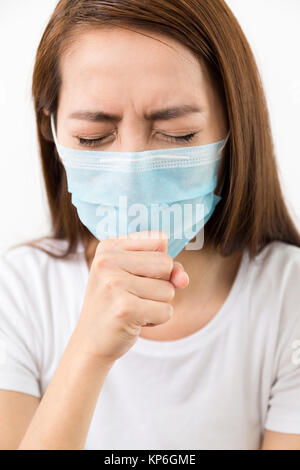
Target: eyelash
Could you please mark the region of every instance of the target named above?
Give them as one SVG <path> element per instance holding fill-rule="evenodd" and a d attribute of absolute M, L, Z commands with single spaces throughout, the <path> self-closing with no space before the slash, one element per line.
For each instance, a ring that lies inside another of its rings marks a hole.
<path fill-rule="evenodd" d="M 80 138 L 78 137 L 80 145 L 92 147 L 95 146 L 107 137 L 103 137 L 95 139 L 88 139 Z M 182 141 L 186 142 L 190 142 L 197 133 L 196 132 L 187 135 L 178 137 L 174 136 L 168 136 L 163 134 L 161 134 L 170 139 L 174 139 L 175 142 L 182 142 Z"/>

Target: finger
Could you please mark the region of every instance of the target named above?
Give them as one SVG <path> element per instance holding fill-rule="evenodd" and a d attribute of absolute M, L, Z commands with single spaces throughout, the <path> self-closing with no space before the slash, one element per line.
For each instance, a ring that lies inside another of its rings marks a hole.
<path fill-rule="evenodd" d="M 134 232 L 130 234 L 122 235 L 102 240 L 97 246 L 97 250 L 103 250 L 104 248 L 111 249 L 122 249 L 130 251 L 161 251 L 166 252 L 168 247 L 168 237 L 166 232 L 160 231 L 143 231 L 139 232 Z"/>
<path fill-rule="evenodd" d="M 141 298 L 159 301 L 169 302 L 172 301 L 175 295 L 175 289 L 174 285 L 170 282 L 165 280 L 160 279 L 156 279 L 140 276 L 135 275 L 128 273 L 128 274 L 124 280 L 124 288 L 129 292 Z"/>
<path fill-rule="evenodd" d="M 174 262 L 174 264 L 172 272 L 170 278 L 170 280 L 176 288 L 185 288 L 189 283 L 189 277 L 188 275 L 184 269 L 181 263 L 177 262 Z"/>
<path fill-rule="evenodd" d="M 140 327 L 145 326 L 148 324 L 156 325 L 164 323 L 169 320 L 173 316 L 174 312 L 174 308 L 170 303 L 157 301 L 148 299 L 142 299 L 129 293 L 128 295 L 132 296 L 132 307 L 127 322 L 129 326 L 136 327 Z"/>
<path fill-rule="evenodd" d="M 174 262 L 172 257 L 166 253 L 156 252 L 149 252 L 143 251 L 137 252 L 133 251 L 129 253 L 125 251 L 120 251 L 115 261 L 120 268 L 126 271 L 136 275 L 159 279 L 169 280 L 172 272 Z"/>

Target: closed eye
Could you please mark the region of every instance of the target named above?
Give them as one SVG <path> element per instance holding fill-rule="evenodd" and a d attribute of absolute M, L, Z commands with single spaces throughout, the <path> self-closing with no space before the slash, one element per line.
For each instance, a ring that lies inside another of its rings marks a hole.
<path fill-rule="evenodd" d="M 160 135 L 162 135 L 172 142 L 190 142 L 194 137 L 197 133 L 197 132 L 189 134 L 182 136 L 171 136 L 163 134 Z M 99 144 L 109 136 L 104 136 L 106 137 L 102 137 L 95 139 L 86 139 L 78 137 L 77 137 L 79 141 L 80 145 L 84 146 L 93 147 Z"/>

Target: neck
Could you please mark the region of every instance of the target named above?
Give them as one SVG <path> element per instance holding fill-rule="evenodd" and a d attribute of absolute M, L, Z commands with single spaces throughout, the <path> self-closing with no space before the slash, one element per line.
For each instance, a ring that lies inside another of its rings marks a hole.
<path fill-rule="evenodd" d="M 241 257 L 241 253 L 236 253 L 227 257 L 220 255 L 215 248 L 206 244 L 201 250 L 184 250 L 173 260 L 180 262 L 188 274 L 190 281 L 188 286 L 182 290 L 178 290 L 174 300 L 174 305 L 178 306 L 184 302 L 188 297 L 192 301 L 200 296 L 204 299 L 212 298 L 223 294 L 229 290 L 234 280 L 239 264 Z"/>

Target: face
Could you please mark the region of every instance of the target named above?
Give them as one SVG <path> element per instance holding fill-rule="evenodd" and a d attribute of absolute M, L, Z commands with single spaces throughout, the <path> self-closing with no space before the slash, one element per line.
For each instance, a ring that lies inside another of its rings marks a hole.
<path fill-rule="evenodd" d="M 207 76 L 204 68 L 190 50 L 175 40 L 156 32 L 150 33 L 135 29 L 141 33 L 123 28 L 115 27 L 111 29 L 92 29 L 87 32 L 81 32 L 74 43 L 70 46 L 61 58 L 62 85 L 59 96 L 57 116 L 57 139 L 60 144 L 74 149 L 108 151 L 132 152 L 208 144 L 225 138 L 227 133 L 225 115 L 221 100 L 216 89 Z"/>

